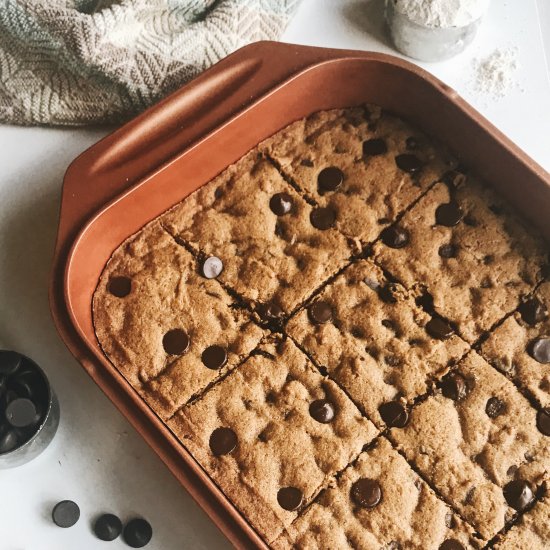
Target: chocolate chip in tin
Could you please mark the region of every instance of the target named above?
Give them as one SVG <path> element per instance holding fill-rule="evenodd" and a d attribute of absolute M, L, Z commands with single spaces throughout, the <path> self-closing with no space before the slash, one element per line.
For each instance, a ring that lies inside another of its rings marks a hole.
<path fill-rule="evenodd" d="M 455 539 L 447 539 L 439 546 L 439 550 L 465 550 L 463 545 L 458 541 Z"/>
<path fill-rule="evenodd" d="M 164 350 L 171 355 L 180 355 L 184 353 L 188 350 L 190 343 L 190 339 L 186 332 L 182 329 L 172 329 L 165 334 L 162 341 Z"/>
<path fill-rule="evenodd" d="M 517 511 L 523 511 L 534 498 L 533 492 L 528 482 L 524 480 L 519 479 L 510 482 L 504 486 L 503 491 L 504 497 L 509 506 L 513 508 Z"/>
<path fill-rule="evenodd" d="M 110 278 L 108 285 L 108 289 L 109 293 L 118 298 L 123 298 L 130 294 L 132 286 L 131 280 L 125 276 L 114 276 Z"/>
<path fill-rule="evenodd" d="M 320 194 L 322 194 L 335 191 L 340 187 L 344 180 L 344 173 L 339 168 L 334 166 L 329 167 L 325 168 L 318 174 L 318 190 Z"/>
<path fill-rule="evenodd" d="M 407 425 L 409 417 L 408 412 L 404 405 L 398 401 L 390 401 L 382 404 L 379 408 L 379 413 L 385 423 L 390 427 L 402 428 Z"/>
<path fill-rule="evenodd" d="M 539 410 L 537 413 L 536 420 L 536 424 L 538 429 L 542 434 L 546 436 L 550 436 L 550 407 Z"/>
<path fill-rule="evenodd" d="M 335 408 L 332 402 L 328 400 L 323 399 L 313 401 L 310 405 L 309 410 L 310 415 L 318 422 L 324 424 L 332 422 L 335 416 Z"/>
<path fill-rule="evenodd" d="M 216 345 L 211 345 L 204 350 L 201 356 L 202 361 L 204 365 L 208 368 L 212 370 L 218 370 L 224 366 L 227 362 L 227 353 L 226 349 L 222 346 Z"/>
<path fill-rule="evenodd" d="M 310 221 L 313 226 L 317 229 L 322 230 L 327 230 L 331 228 L 335 225 L 336 219 L 336 212 L 332 208 L 328 207 L 317 207 L 311 211 L 310 217 Z"/>
<path fill-rule="evenodd" d="M 5 376 L 10 376 L 14 374 L 18 369 L 22 363 L 22 359 L 21 355 L 16 352 L 8 350 L 0 350 L 0 375 Z"/>
<path fill-rule="evenodd" d="M 550 337 L 539 337 L 531 342 L 528 350 L 531 357 L 541 364 L 550 364 Z"/>
<path fill-rule="evenodd" d="M 291 212 L 293 205 L 293 198 L 288 193 L 283 192 L 277 193 L 271 197 L 269 205 L 271 210 L 275 215 L 279 216 L 283 216 Z"/>
<path fill-rule="evenodd" d="M 454 401 L 461 401 L 467 397 L 469 390 L 467 382 L 465 378 L 462 374 L 455 372 L 447 374 L 442 380 L 441 385 L 442 392 L 444 396 Z"/>
<path fill-rule="evenodd" d="M 414 154 L 405 153 L 397 156 L 395 158 L 396 165 L 402 170 L 410 174 L 414 174 L 420 171 L 423 165 L 422 161 Z"/>
<path fill-rule="evenodd" d="M 385 140 L 380 138 L 375 138 L 364 141 L 362 147 L 363 151 L 363 156 L 366 157 L 376 156 L 384 154 L 388 151 L 388 148 Z"/>
<path fill-rule="evenodd" d="M 328 322 L 332 320 L 333 315 L 332 306 L 327 302 L 322 300 L 318 300 L 309 306 L 308 311 L 310 319 L 314 324 L 323 324 Z"/>
<path fill-rule="evenodd" d="M 437 207 L 435 214 L 436 223 L 441 226 L 452 227 L 456 226 L 463 218 L 464 214 L 459 204 L 454 201 L 450 201 L 452 202 L 442 204 Z"/>
<path fill-rule="evenodd" d="M 284 509 L 290 511 L 294 511 L 298 509 L 302 502 L 303 498 L 303 494 L 301 490 L 295 487 L 284 487 L 279 490 L 277 494 L 277 499 L 280 506 Z"/>
<path fill-rule="evenodd" d="M 351 488 L 351 498 L 356 504 L 363 508 L 373 508 L 379 504 L 382 498 L 382 489 L 380 483 L 376 480 L 368 478 L 361 478 L 354 482 Z"/>
<path fill-rule="evenodd" d="M 428 322 L 425 327 L 426 331 L 431 337 L 442 340 L 446 340 L 453 335 L 454 331 L 448 322 L 441 318 L 437 317 L 432 317 Z"/>
<path fill-rule="evenodd" d="M 404 228 L 397 226 L 392 226 L 383 230 L 381 234 L 381 238 L 383 243 L 388 246 L 395 249 L 399 249 L 404 247 L 409 244 L 410 238 L 409 232 Z"/>
<path fill-rule="evenodd" d="M 201 266 L 201 273 L 205 278 L 209 279 L 213 279 L 218 277 L 222 273 L 223 269 L 223 263 L 221 259 L 215 256 L 211 256 L 206 258 L 203 262 Z"/>
<path fill-rule="evenodd" d="M 214 430 L 211 435 L 209 441 L 209 445 L 213 454 L 216 456 L 220 456 L 229 454 L 237 447 L 238 441 L 237 435 L 231 428 L 225 427 L 219 427 Z"/>
<path fill-rule="evenodd" d="M 543 303 L 535 297 L 524 302 L 519 306 L 518 310 L 523 321 L 531 326 L 533 326 L 544 320 L 548 317 L 548 312 L 544 303 Z"/>

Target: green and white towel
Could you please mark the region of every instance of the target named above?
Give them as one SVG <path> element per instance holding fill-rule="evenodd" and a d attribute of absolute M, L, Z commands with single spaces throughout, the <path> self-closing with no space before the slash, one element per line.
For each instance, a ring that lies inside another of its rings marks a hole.
<path fill-rule="evenodd" d="M 300 0 L 0 0 L 0 120 L 5 123 L 71 125 L 122 121 L 141 111 L 241 46 L 261 39 L 278 39 Z"/>

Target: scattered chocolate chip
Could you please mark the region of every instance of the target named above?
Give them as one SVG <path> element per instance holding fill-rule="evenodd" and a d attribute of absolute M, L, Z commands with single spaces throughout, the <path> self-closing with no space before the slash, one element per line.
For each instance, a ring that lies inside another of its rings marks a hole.
<path fill-rule="evenodd" d="M 208 368 L 212 370 L 217 370 L 223 367 L 227 362 L 227 352 L 225 348 L 221 346 L 217 345 L 211 345 L 205 349 L 202 353 L 201 358 L 204 365 Z"/>
<path fill-rule="evenodd" d="M 538 429 L 543 435 L 550 436 L 550 406 L 549 408 L 545 408 L 538 411 L 536 420 L 536 424 Z"/>
<path fill-rule="evenodd" d="M 0 350 L 0 375 L 5 376 L 11 376 L 17 371 L 21 364 L 22 358 L 20 354 L 16 352 L 7 350 Z"/>
<path fill-rule="evenodd" d="M 487 401 L 485 410 L 487 415 L 492 419 L 496 418 L 505 412 L 506 408 L 506 404 L 503 401 L 496 397 L 492 397 Z"/>
<path fill-rule="evenodd" d="M 212 279 L 216 278 L 220 275 L 223 270 L 223 263 L 221 259 L 215 256 L 210 256 L 205 259 L 201 266 L 201 273 L 204 277 L 208 279 Z"/>
<path fill-rule="evenodd" d="M 396 156 L 395 161 L 397 166 L 402 170 L 411 174 L 417 173 L 421 169 L 423 165 L 419 158 L 415 155 L 406 153 Z"/>
<path fill-rule="evenodd" d="M 209 441 L 209 445 L 214 455 L 219 456 L 225 455 L 231 453 L 236 448 L 238 441 L 236 433 L 232 429 L 225 427 L 219 427 L 214 430 L 211 435 Z"/>
<path fill-rule="evenodd" d="M 126 297 L 131 291 L 131 281 L 128 277 L 122 276 L 115 276 L 111 277 L 108 283 L 108 291 L 114 296 L 120 298 Z"/>
<path fill-rule="evenodd" d="M 456 226 L 462 219 L 464 215 L 462 210 L 456 202 L 452 201 L 452 202 L 439 205 L 436 210 L 435 215 L 436 223 L 443 226 L 450 227 Z"/>
<path fill-rule="evenodd" d="M 426 331 L 432 337 L 438 339 L 443 340 L 447 339 L 452 336 L 454 332 L 452 328 L 447 321 L 438 317 L 432 317 L 428 322 L 425 327 Z"/>
<path fill-rule="evenodd" d="M 41 415 L 34 403 L 30 400 L 25 398 L 17 398 L 10 402 L 5 409 L 5 418 L 10 425 L 15 428 L 26 428 L 37 424 L 40 420 Z"/>
<path fill-rule="evenodd" d="M 468 394 L 468 386 L 466 380 L 462 374 L 453 372 L 448 374 L 442 379 L 441 388 L 444 396 L 455 401 L 462 401 Z"/>
<path fill-rule="evenodd" d="M 332 166 L 323 169 L 318 175 L 317 181 L 318 185 L 318 190 L 320 194 L 334 191 L 343 183 L 344 179 L 344 173 L 337 167 Z"/>
<path fill-rule="evenodd" d="M 463 545 L 458 541 L 455 539 L 447 539 L 440 545 L 439 550 L 465 550 Z"/>
<path fill-rule="evenodd" d="M 323 324 L 332 320 L 333 314 L 331 305 L 327 301 L 318 300 L 309 306 L 308 311 L 310 320 L 316 324 Z"/>
<path fill-rule="evenodd" d="M 364 508 L 373 508 L 380 503 L 382 496 L 382 490 L 379 482 L 375 480 L 367 478 L 361 478 L 354 482 L 351 488 L 351 497 L 356 504 Z"/>
<path fill-rule="evenodd" d="M 388 246 L 392 248 L 399 249 L 404 247 L 409 243 L 410 239 L 409 232 L 405 229 L 398 226 L 392 226 L 383 230 L 381 234 L 381 238 L 383 243 Z"/>
<path fill-rule="evenodd" d="M 406 426 L 408 422 L 409 416 L 408 412 L 404 406 L 398 401 L 391 401 L 381 405 L 378 410 L 383 421 L 390 427 L 402 428 Z"/>
<path fill-rule="evenodd" d="M 385 140 L 378 138 L 373 138 L 363 142 L 363 157 L 376 156 L 385 154 L 388 150 Z"/>
<path fill-rule="evenodd" d="M 99 517 L 96 520 L 93 527 L 94 533 L 99 540 L 106 541 L 113 541 L 122 533 L 122 522 L 118 517 L 112 514 L 104 514 Z"/>
<path fill-rule="evenodd" d="M 533 326 L 547 318 L 548 314 L 546 306 L 536 298 L 533 298 L 523 303 L 519 306 L 518 310 L 520 314 L 523 321 L 532 326 Z"/>
<path fill-rule="evenodd" d="M 327 230 L 333 227 L 335 223 L 336 219 L 336 213 L 332 208 L 328 207 L 317 207 L 311 211 L 310 217 L 310 221 L 313 226 L 317 229 L 322 230 Z"/>
<path fill-rule="evenodd" d="M 454 258 L 456 258 L 457 254 L 457 248 L 455 245 L 451 244 L 445 244 L 441 246 L 440 247 L 438 251 L 440 257 L 447 259 Z"/>
<path fill-rule="evenodd" d="M 324 424 L 329 423 L 334 419 L 335 415 L 335 409 L 333 404 L 331 401 L 324 399 L 314 401 L 310 404 L 309 411 L 310 415 L 317 421 Z"/>
<path fill-rule="evenodd" d="M 523 480 L 514 480 L 505 485 L 503 491 L 504 497 L 509 506 L 513 508 L 517 511 L 521 511 L 533 500 L 533 493 L 529 483 Z"/>
<path fill-rule="evenodd" d="M 282 216 L 289 213 L 292 209 L 293 205 L 293 198 L 287 193 L 283 192 L 275 194 L 271 197 L 269 205 L 273 213 L 278 216 Z"/>
<path fill-rule="evenodd" d="M 550 337 L 540 337 L 531 342 L 529 349 L 529 354 L 538 362 L 542 364 L 546 364 L 550 363 Z"/>
<path fill-rule="evenodd" d="M 294 511 L 299 508 L 301 504 L 303 499 L 303 495 L 301 490 L 297 488 L 293 487 L 286 487 L 280 489 L 277 494 L 277 499 L 280 506 L 284 509 L 290 511 Z"/>
<path fill-rule="evenodd" d="M 147 545 L 152 538 L 153 533 L 151 525 L 144 519 L 140 518 L 136 518 L 129 521 L 124 528 L 123 535 L 124 540 L 131 548 L 141 548 Z"/>
<path fill-rule="evenodd" d="M 52 512 L 52 518 L 55 524 L 60 527 L 65 528 L 71 527 L 77 523 L 80 517 L 80 510 L 78 506 L 75 502 L 69 500 L 65 500 L 56 504 Z"/>
<path fill-rule="evenodd" d="M 172 329 L 165 334 L 162 341 L 164 350 L 171 355 L 180 355 L 184 353 L 188 350 L 190 344 L 190 340 L 187 334 L 184 330 L 180 329 Z"/>

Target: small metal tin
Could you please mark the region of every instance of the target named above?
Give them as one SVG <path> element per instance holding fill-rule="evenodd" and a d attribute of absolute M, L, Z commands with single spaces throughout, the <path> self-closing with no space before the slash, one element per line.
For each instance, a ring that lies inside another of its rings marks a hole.
<path fill-rule="evenodd" d="M 45 450 L 51 442 L 56 434 L 60 418 L 60 406 L 56 395 L 44 371 L 33 361 L 20 353 L 24 365 L 29 366 L 40 375 L 44 382 L 47 389 L 47 406 L 43 418 L 32 437 L 21 445 L 9 452 L 0 454 L 0 469 L 6 469 L 16 467 L 29 462 L 35 458 Z"/>
<path fill-rule="evenodd" d="M 481 17 L 464 26 L 458 27 L 430 27 L 419 24 L 397 10 L 392 0 L 386 0 L 386 9 L 385 14 L 391 37 L 396 49 L 407 56 L 421 61 L 432 62 L 442 61 L 454 57 L 463 51 L 474 39 L 483 18 Z"/>

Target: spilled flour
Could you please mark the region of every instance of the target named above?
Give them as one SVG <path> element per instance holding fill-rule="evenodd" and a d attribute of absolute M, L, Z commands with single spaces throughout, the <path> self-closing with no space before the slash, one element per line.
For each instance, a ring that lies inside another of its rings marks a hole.
<path fill-rule="evenodd" d="M 483 16 L 487 10 L 489 5 L 489 0 L 392 0 L 396 11 L 405 15 L 412 21 L 424 26 L 438 28 L 461 27 L 468 25 Z"/>
<path fill-rule="evenodd" d="M 519 52 L 517 48 L 509 48 L 505 49 L 497 49 L 487 57 L 474 60 L 474 86 L 476 90 L 494 99 L 498 99 L 504 97 L 511 89 L 519 86 L 516 74 L 519 65 L 518 56 Z"/>

